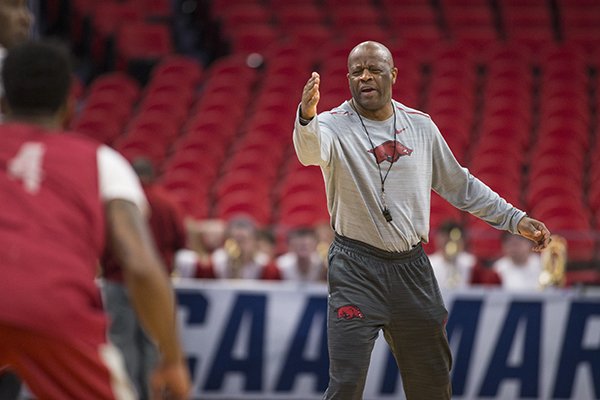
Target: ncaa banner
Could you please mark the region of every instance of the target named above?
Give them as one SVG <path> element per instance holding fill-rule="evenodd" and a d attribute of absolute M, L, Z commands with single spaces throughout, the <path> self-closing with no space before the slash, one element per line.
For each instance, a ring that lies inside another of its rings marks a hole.
<path fill-rule="evenodd" d="M 175 284 L 179 305 L 178 318 L 194 385 L 193 399 L 289 399 L 320 400 L 328 382 L 328 358 L 326 328 L 327 302 L 326 286 L 322 284 L 305 284 L 282 282 L 176 280 Z M 453 399 L 464 400 L 489 399 L 572 399 L 583 400 L 600 399 L 600 291 L 584 293 L 568 290 L 563 290 L 526 294 L 505 292 L 498 288 L 472 288 L 464 291 L 443 293 L 450 315 L 446 328 L 454 359 L 452 375 Z M 380 334 L 373 352 L 364 395 L 365 400 L 404 399 L 400 375 L 385 341 Z"/>

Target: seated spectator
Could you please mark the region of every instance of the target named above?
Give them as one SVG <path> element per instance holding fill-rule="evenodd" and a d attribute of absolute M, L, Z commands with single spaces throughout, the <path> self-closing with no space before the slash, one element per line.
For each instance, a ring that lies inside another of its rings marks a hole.
<path fill-rule="evenodd" d="M 509 290 L 537 290 L 539 287 L 539 278 L 542 271 L 542 267 L 540 255 L 532 252 L 532 242 L 527 239 L 517 235 L 506 233 L 502 239 L 502 249 L 504 256 L 496 261 L 493 265 L 493 269 L 497 272 L 500 277 L 502 283 L 502 287 Z"/>
<path fill-rule="evenodd" d="M 438 284 L 441 289 L 455 289 L 468 287 L 472 280 L 474 270 L 477 263 L 477 259 L 473 254 L 469 253 L 464 250 L 464 235 L 461 227 L 457 222 L 449 221 L 439 226 L 434 238 L 436 249 L 435 253 L 430 256 L 430 261 L 434 271 Z"/>
<path fill-rule="evenodd" d="M 290 232 L 288 242 L 289 251 L 276 259 L 275 264 L 282 280 L 288 280 L 310 282 L 326 281 L 326 267 L 323 259 L 319 254 L 317 250 L 318 240 L 315 230 L 308 228 L 301 228 Z"/>
<path fill-rule="evenodd" d="M 275 259 L 277 250 L 276 247 L 276 241 L 275 237 L 270 229 L 262 229 L 257 232 L 258 238 L 258 248 L 259 252 L 263 254 L 268 258 L 269 262 L 273 261 Z"/>
<path fill-rule="evenodd" d="M 190 218 L 186 220 L 187 242 L 187 248 L 181 249 L 176 253 L 174 262 L 175 266 L 174 276 L 190 278 L 195 277 L 201 277 L 207 273 L 202 269 L 211 265 L 211 258 L 214 251 L 222 247 L 225 239 L 225 234 L 226 226 L 225 222 L 219 219 L 195 220 Z"/>
<path fill-rule="evenodd" d="M 186 278 L 229 279 L 263 279 L 265 267 L 269 264 L 269 256 L 260 252 L 258 244 L 258 231 L 256 225 L 250 218 L 238 217 L 230 220 L 227 225 L 223 246 L 215 250 L 207 260 L 202 260 L 197 257 L 190 256 L 190 252 L 180 252 L 176 258 L 176 274 L 181 277 Z"/>

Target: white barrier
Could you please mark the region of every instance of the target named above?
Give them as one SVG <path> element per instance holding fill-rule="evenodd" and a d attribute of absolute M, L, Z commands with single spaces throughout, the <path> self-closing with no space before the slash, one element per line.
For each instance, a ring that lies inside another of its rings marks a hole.
<path fill-rule="evenodd" d="M 320 399 L 328 381 L 326 335 L 326 287 L 322 285 L 303 285 L 273 282 L 191 281 L 176 281 L 181 329 L 192 372 L 195 399 Z M 444 297 L 450 313 L 447 329 L 454 357 L 453 380 L 454 399 L 464 400 L 487 399 L 600 399 L 600 293 L 581 295 L 571 291 L 558 291 L 530 294 L 512 294 L 496 289 L 473 288 L 466 291 L 445 293 Z M 380 337 L 374 349 L 364 399 L 404 399 L 399 374 L 384 339 Z"/>

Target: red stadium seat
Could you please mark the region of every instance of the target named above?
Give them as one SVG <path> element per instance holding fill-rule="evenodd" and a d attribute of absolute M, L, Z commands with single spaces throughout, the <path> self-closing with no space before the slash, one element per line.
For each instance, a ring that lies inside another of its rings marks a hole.
<path fill-rule="evenodd" d="M 302 46 L 309 47 L 316 50 L 334 38 L 336 31 L 328 26 L 318 23 L 320 24 L 291 25 L 280 32 L 280 36 L 287 36 L 289 40 Z M 315 57 L 319 55 L 313 54 Z"/>
<path fill-rule="evenodd" d="M 210 8 L 214 15 L 219 15 L 226 11 L 230 7 L 233 5 L 249 5 L 256 4 L 258 0 L 212 0 L 210 3 Z"/>
<path fill-rule="evenodd" d="M 91 19 L 93 32 L 92 39 L 92 54 L 97 63 L 105 60 L 108 43 L 108 39 L 113 37 L 120 27 L 127 24 L 143 22 L 144 18 L 144 10 L 137 5 L 131 2 L 117 2 L 108 1 L 104 2 L 99 2 L 92 12 Z"/>
<path fill-rule="evenodd" d="M 265 24 L 256 24 L 254 25 L 246 25 L 238 28 L 233 32 L 229 32 L 229 36 L 232 48 L 235 53 L 249 54 L 250 53 L 261 53 L 267 51 L 270 45 L 276 42 L 278 38 L 275 28 Z"/>
<path fill-rule="evenodd" d="M 237 192 L 222 199 L 216 206 L 216 216 L 223 219 L 227 220 L 238 216 L 245 215 L 252 217 L 260 226 L 267 226 L 271 221 L 271 214 L 272 206 L 270 200 L 267 196 L 258 196 L 252 191 L 247 192 Z"/>
<path fill-rule="evenodd" d="M 86 118 L 96 119 L 99 118 L 111 118 L 116 120 L 119 125 L 123 127 L 132 113 L 132 106 L 126 102 L 121 101 L 112 94 L 106 95 L 102 93 L 97 93 L 96 95 L 88 97 L 80 114 L 79 119 Z M 100 114 L 96 117 L 92 114 Z"/>
<path fill-rule="evenodd" d="M 140 88 L 137 82 L 126 74 L 119 72 L 115 72 L 102 75 L 94 80 L 91 84 L 88 90 L 88 96 L 90 97 L 95 96 L 97 92 L 107 96 L 112 95 L 116 101 L 127 101 L 130 105 L 140 96 Z"/>
<path fill-rule="evenodd" d="M 118 151 L 122 153 L 127 159 L 131 161 L 138 157 L 146 157 L 152 160 L 155 165 L 160 165 L 164 159 L 165 151 L 164 147 L 156 142 L 129 137 L 121 139 L 118 143 L 115 144 Z"/>
<path fill-rule="evenodd" d="M 158 60 L 174 52 L 170 29 L 166 25 L 158 24 L 133 23 L 122 26 L 119 31 L 116 38 L 117 46 L 117 65 L 119 69 L 125 69 L 129 61 L 138 60 Z"/>
<path fill-rule="evenodd" d="M 123 129 L 123 127 L 117 119 L 111 118 L 111 114 L 106 114 L 102 112 L 95 112 L 95 113 L 80 117 L 74 124 L 72 129 L 77 132 L 88 136 L 106 144 L 111 144 L 115 139 L 119 137 Z"/>
<path fill-rule="evenodd" d="M 272 186 L 270 182 L 262 177 L 258 176 L 254 173 L 249 171 L 237 171 L 234 173 L 225 173 L 220 179 L 216 187 L 215 192 L 216 199 L 219 201 L 224 198 L 233 195 L 237 192 L 254 192 L 256 197 L 262 196 L 264 197 L 269 196 Z"/>
<path fill-rule="evenodd" d="M 240 29 L 255 26 L 268 26 L 271 22 L 272 16 L 269 9 L 259 4 L 255 3 L 253 4 L 233 4 L 221 11 L 218 16 L 223 25 L 223 30 L 226 32 L 234 32 Z"/>
<path fill-rule="evenodd" d="M 127 135 L 137 138 L 143 138 L 146 140 L 156 142 L 165 145 L 176 139 L 179 133 L 177 122 L 173 119 L 169 120 L 164 118 L 164 115 L 150 114 L 140 114 L 137 118 L 132 121 L 127 128 Z"/>
<path fill-rule="evenodd" d="M 163 59 L 160 64 L 156 66 L 152 72 L 152 80 L 155 82 L 163 79 L 174 83 L 173 79 L 186 85 L 193 86 L 199 84 L 202 77 L 203 71 L 202 65 L 194 59 L 182 56 L 171 55 Z"/>
<path fill-rule="evenodd" d="M 305 27 L 307 26 L 324 24 L 324 14 L 316 5 L 308 4 L 290 4 L 276 10 L 276 17 L 280 25 L 286 29 L 293 26 L 298 26 Z"/>

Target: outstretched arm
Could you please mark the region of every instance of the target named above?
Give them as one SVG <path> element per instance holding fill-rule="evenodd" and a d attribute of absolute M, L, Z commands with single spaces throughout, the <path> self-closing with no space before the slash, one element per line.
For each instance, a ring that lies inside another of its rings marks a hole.
<path fill-rule="evenodd" d="M 137 206 L 131 202 L 124 200 L 111 200 L 106 205 L 108 240 L 113 252 L 123 267 L 126 284 L 130 292 L 133 305 L 143 325 L 157 342 L 162 356 L 160 363 L 152 379 L 153 391 L 166 398 L 179 399 L 187 399 L 190 391 L 190 379 L 184 360 L 176 329 L 175 306 L 174 296 L 163 264 L 159 257 L 146 222 Z"/>
<path fill-rule="evenodd" d="M 542 250 L 547 247 L 551 240 L 551 233 L 544 224 L 540 221 L 533 219 L 529 217 L 525 216 L 519 221 L 518 226 L 518 231 L 520 235 L 535 242 L 536 244 L 533 250 L 538 252 Z"/>

